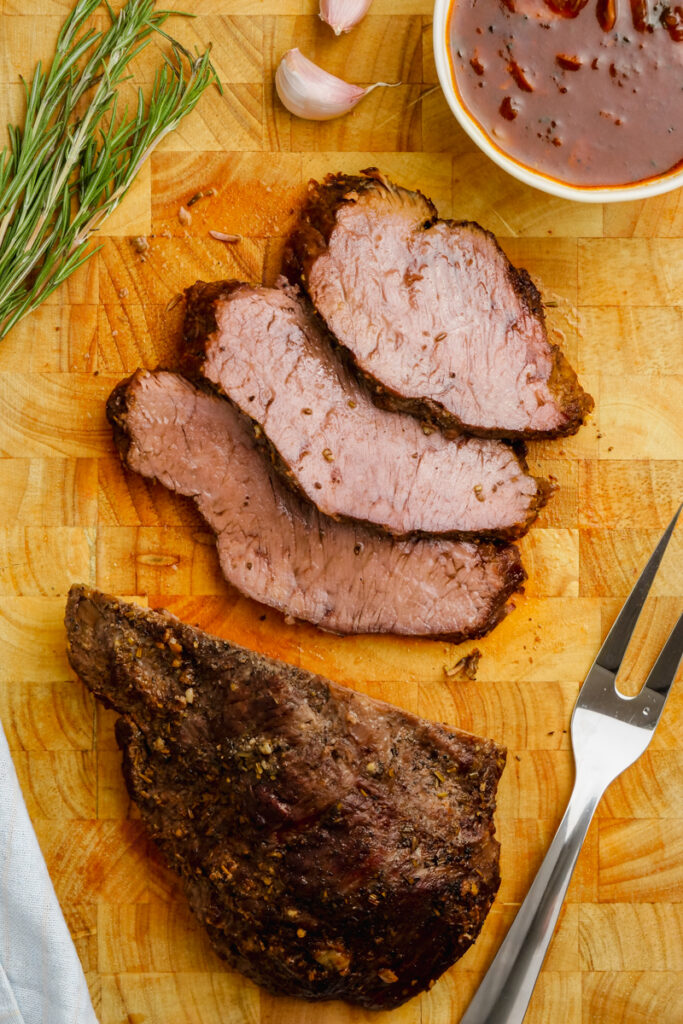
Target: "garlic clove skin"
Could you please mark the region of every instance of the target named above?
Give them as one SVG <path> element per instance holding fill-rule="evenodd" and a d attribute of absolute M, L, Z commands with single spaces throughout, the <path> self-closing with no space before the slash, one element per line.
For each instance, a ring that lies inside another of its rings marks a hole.
<path fill-rule="evenodd" d="M 348 32 L 361 21 L 371 6 L 372 0 L 320 0 L 320 18 L 332 28 L 336 35 Z"/>
<path fill-rule="evenodd" d="M 355 107 L 360 100 L 376 87 L 389 84 L 380 82 L 365 88 L 351 84 L 329 73 L 305 57 L 297 47 L 285 53 L 275 73 L 275 85 L 279 98 L 287 110 L 299 117 L 311 120 L 329 120 L 343 115 Z"/>

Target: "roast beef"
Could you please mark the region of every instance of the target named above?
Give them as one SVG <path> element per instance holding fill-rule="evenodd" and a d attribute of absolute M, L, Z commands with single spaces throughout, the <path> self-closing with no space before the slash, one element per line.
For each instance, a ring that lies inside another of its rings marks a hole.
<path fill-rule="evenodd" d="M 340 523 L 322 516 L 314 507 L 282 484 L 258 450 L 248 421 L 220 396 L 203 392 L 180 376 L 166 372 L 139 372 L 116 388 L 108 401 L 108 411 L 123 459 L 131 469 L 191 498 L 216 534 L 220 564 L 227 579 L 247 595 L 291 615 L 341 633 L 387 632 L 448 637 L 457 640 L 484 634 L 505 616 L 511 594 L 519 589 L 525 577 L 516 547 L 427 538 L 398 541 L 375 533 L 360 524 Z"/>
<path fill-rule="evenodd" d="M 491 234 L 474 223 L 439 220 L 435 206 L 421 194 L 398 187 L 376 173 L 367 177 L 329 176 L 323 184 L 312 183 L 309 198 L 290 244 L 286 265 L 289 278 L 302 283 L 331 331 L 350 352 L 360 372 L 372 382 L 378 400 L 435 419 L 446 428 L 461 428 L 484 437 L 551 437 L 574 433 L 593 405 L 560 349 L 549 342 L 539 293 L 525 271 L 514 269 Z"/>
<path fill-rule="evenodd" d="M 185 324 L 185 342 L 188 361 L 256 422 L 272 447 L 275 465 L 327 516 L 356 518 L 400 536 L 418 532 L 455 536 L 516 537 L 525 531 L 548 496 L 548 485 L 528 475 L 522 458 L 503 442 L 463 436 L 450 440 L 411 417 L 376 408 L 365 386 L 359 383 L 335 353 L 317 317 L 292 290 L 261 288 L 235 282 L 198 283 L 188 291 Z"/>
<path fill-rule="evenodd" d="M 66 617 L 70 662 L 90 691 L 122 715 L 115 724 L 126 784 L 146 826 L 170 867 L 180 874 L 191 908 L 207 929 L 215 950 L 237 969 L 272 992 L 321 999 L 343 998 L 369 1008 L 393 1008 L 432 984 L 474 942 L 497 890 L 499 851 L 492 820 L 496 789 L 506 754 L 496 743 L 423 720 L 318 677 L 209 636 L 164 612 L 144 610 L 79 586 L 70 591 Z"/>

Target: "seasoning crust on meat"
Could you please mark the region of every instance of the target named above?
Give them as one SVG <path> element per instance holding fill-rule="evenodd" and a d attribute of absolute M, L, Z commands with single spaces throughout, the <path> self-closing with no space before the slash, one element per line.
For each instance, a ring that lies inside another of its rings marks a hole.
<path fill-rule="evenodd" d="M 440 220 L 433 204 L 420 193 L 397 187 L 373 168 L 360 178 L 337 173 L 310 185 L 309 196 L 284 258 L 289 279 L 303 286 L 333 335 L 348 349 L 359 372 L 370 382 L 376 402 L 435 420 L 445 429 L 466 430 L 481 437 L 544 438 L 574 434 L 594 405 L 561 350 L 548 339 L 540 295 L 526 271 L 513 268 L 492 234 L 473 222 Z"/>
<path fill-rule="evenodd" d="M 97 698 L 120 713 L 116 726 L 126 784 L 148 830 L 171 868 L 180 874 L 191 908 L 207 929 L 214 948 L 228 963 L 272 992 L 314 999 L 342 998 L 368 1008 L 393 1008 L 431 985 L 475 940 L 499 886 L 499 849 L 492 820 L 497 786 L 506 752 L 491 741 L 431 723 L 316 676 L 209 636 L 168 614 L 127 604 L 80 585 L 70 590 L 66 613 L 69 663 Z"/>

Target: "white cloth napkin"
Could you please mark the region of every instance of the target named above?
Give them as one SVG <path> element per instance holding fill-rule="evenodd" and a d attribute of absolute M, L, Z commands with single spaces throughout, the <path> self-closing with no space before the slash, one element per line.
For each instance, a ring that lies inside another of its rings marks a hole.
<path fill-rule="evenodd" d="M 4 732 L 0 724 L 0 1024 L 97 1024 L 83 971 L 60 908 L 24 802 Z"/>

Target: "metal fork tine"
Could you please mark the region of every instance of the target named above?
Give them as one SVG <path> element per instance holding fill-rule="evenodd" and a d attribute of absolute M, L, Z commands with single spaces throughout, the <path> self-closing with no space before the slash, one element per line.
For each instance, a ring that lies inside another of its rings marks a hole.
<path fill-rule="evenodd" d="M 682 509 L 683 503 L 676 512 L 633 588 L 609 632 L 595 660 L 595 664 L 616 675 L 618 671 L 653 581 Z"/>
<path fill-rule="evenodd" d="M 656 692 L 663 698 L 659 708 L 659 714 L 663 707 L 670 688 L 676 676 L 680 663 L 683 658 L 683 614 L 681 614 L 652 668 L 640 693 L 645 695 L 648 690 Z"/>

